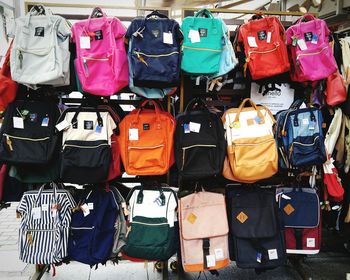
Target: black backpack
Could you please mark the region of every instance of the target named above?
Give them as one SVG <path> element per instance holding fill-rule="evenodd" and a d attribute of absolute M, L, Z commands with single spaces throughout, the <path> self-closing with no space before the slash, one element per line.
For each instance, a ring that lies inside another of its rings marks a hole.
<path fill-rule="evenodd" d="M 58 147 L 58 136 L 55 132 L 55 126 L 60 114 L 58 107 L 53 101 L 45 100 L 17 100 L 9 105 L 4 114 L 4 119 L 0 133 L 1 140 L 0 149 L 0 160 L 14 165 L 27 164 L 45 164 L 49 163 Z"/>
<path fill-rule="evenodd" d="M 252 187 L 247 187 L 243 189 L 230 189 L 227 194 L 227 200 L 230 229 L 230 235 L 229 239 L 230 247 L 230 258 L 236 261 L 238 267 L 243 268 L 268 269 L 286 264 L 286 252 L 283 229 L 277 204 L 275 200 L 275 193 L 269 190 L 259 189 Z"/>
<path fill-rule="evenodd" d="M 190 101 L 183 113 L 177 116 L 177 124 L 175 134 L 175 157 L 180 176 L 187 178 L 196 179 L 213 176 L 221 173 L 226 152 L 226 143 L 222 121 L 217 114 L 211 112 L 207 109 L 205 104 L 201 99 L 197 98 Z M 193 110 L 197 105 L 202 105 L 202 109 Z"/>

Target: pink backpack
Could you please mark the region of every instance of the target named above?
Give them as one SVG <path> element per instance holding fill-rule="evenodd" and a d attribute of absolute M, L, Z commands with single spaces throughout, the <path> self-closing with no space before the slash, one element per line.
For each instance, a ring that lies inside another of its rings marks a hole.
<path fill-rule="evenodd" d="M 72 28 L 73 40 L 76 44 L 77 56 L 75 60 L 75 68 L 83 91 L 96 95 L 105 96 L 109 96 L 117 92 L 124 87 L 128 85 L 128 71 L 127 58 L 124 43 L 124 37 L 126 30 L 118 18 L 107 18 L 106 14 L 99 8 L 95 8 L 89 18 L 75 23 Z M 103 17 L 93 18 L 96 13 L 100 13 Z"/>
<path fill-rule="evenodd" d="M 299 82 L 320 80 L 326 78 L 337 70 L 337 66 L 332 49 L 329 43 L 329 38 L 330 32 L 325 21 L 320 19 L 316 19 L 313 15 L 307 14 L 300 18 L 296 23 L 296 24 L 287 29 L 286 33 L 287 37 L 287 42 L 291 55 L 292 62 L 291 73 L 291 80 Z"/>

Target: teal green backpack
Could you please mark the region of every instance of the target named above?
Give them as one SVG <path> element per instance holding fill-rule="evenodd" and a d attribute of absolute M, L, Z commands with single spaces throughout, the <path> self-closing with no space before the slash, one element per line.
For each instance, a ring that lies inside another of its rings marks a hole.
<path fill-rule="evenodd" d="M 184 39 L 182 47 L 182 58 L 181 69 L 187 73 L 195 75 L 212 74 L 219 72 L 220 62 L 223 46 L 223 33 L 222 22 L 220 19 L 214 18 L 212 14 L 206 9 L 202 9 L 195 14 L 195 16 L 187 17 L 183 20 L 181 28 L 184 34 Z"/>

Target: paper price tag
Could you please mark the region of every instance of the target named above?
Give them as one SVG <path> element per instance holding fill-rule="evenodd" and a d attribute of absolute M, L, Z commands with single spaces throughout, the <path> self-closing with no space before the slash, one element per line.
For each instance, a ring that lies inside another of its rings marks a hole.
<path fill-rule="evenodd" d="M 138 129 L 134 129 L 130 128 L 129 131 L 129 140 L 139 140 L 139 136 Z"/>
<path fill-rule="evenodd" d="M 248 38 L 248 43 L 250 47 L 258 47 L 256 41 L 255 37 L 248 36 L 247 40 Z"/>
<path fill-rule="evenodd" d="M 309 248 L 314 248 L 315 246 L 315 238 L 307 238 L 307 242 L 306 246 Z"/>
<path fill-rule="evenodd" d="M 56 125 L 56 129 L 59 131 L 61 131 L 66 129 L 71 125 L 65 120 L 63 120 L 63 121 Z"/>
<path fill-rule="evenodd" d="M 95 131 L 97 133 L 101 133 L 102 129 L 103 128 L 99 125 L 97 125 Z"/>
<path fill-rule="evenodd" d="M 191 132 L 194 132 L 199 133 L 200 131 L 201 125 L 200 123 L 190 122 L 189 124 L 189 128 Z"/>
<path fill-rule="evenodd" d="M 192 28 L 189 32 L 188 38 L 189 37 L 192 43 L 200 42 L 200 35 L 198 31 L 199 30 L 194 30 Z"/>
<path fill-rule="evenodd" d="M 184 132 L 185 134 L 190 133 L 190 131 L 189 124 L 184 124 Z"/>
<path fill-rule="evenodd" d="M 163 32 L 163 43 L 168 44 L 173 44 L 173 37 L 171 32 Z"/>
<path fill-rule="evenodd" d="M 308 125 L 309 124 L 309 120 L 306 118 L 307 119 L 302 119 L 302 124 L 304 125 Z"/>
<path fill-rule="evenodd" d="M 46 127 L 47 127 L 49 122 L 49 118 L 48 117 L 44 117 L 46 118 L 43 118 L 41 125 L 41 126 Z"/>
<path fill-rule="evenodd" d="M 284 194 L 282 194 L 282 198 L 287 200 L 291 200 L 292 199 L 288 196 Z"/>
<path fill-rule="evenodd" d="M 88 203 L 87 205 L 89 210 L 93 210 L 94 208 L 94 203 Z"/>
<path fill-rule="evenodd" d="M 313 36 L 311 42 L 313 44 L 317 44 L 318 42 L 318 35 L 317 34 L 313 34 Z"/>
<path fill-rule="evenodd" d="M 307 46 L 304 39 L 299 39 L 297 42 L 298 45 L 301 50 L 306 50 L 307 48 Z"/>
<path fill-rule="evenodd" d="M 38 220 L 36 219 L 41 219 L 41 207 L 34 207 L 32 210 L 32 215 L 33 219 Z"/>
<path fill-rule="evenodd" d="M 273 260 L 278 259 L 277 249 L 272 249 L 268 250 L 268 252 L 269 260 Z"/>
<path fill-rule="evenodd" d="M 216 266 L 216 262 L 215 255 L 208 255 L 207 257 L 206 255 L 207 265 L 209 267 L 214 267 Z"/>
<path fill-rule="evenodd" d="M 48 211 L 49 207 L 48 208 L 48 204 L 44 204 L 41 206 L 41 210 L 44 211 Z"/>
<path fill-rule="evenodd" d="M 19 117 L 13 117 L 13 127 L 16 128 L 20 129 L 24 129 L 24 123 L 23 118 Z"/>
<path fill-rule="evenodd" d="M 216 260 L 219 260 L 224 259 L 223 249 L 219 248 L 218 248 L 214 250 Z"/>
<path fill-rule="evenodd" d="M 268 31 L 267 36 L 266 42 L 269 43 L 271 42 L 271 37 L 272 33 L 270 31 L 269 33 Z"/>
<path fill-rule="evenodd" d="M 85 217 L 90 214 L 90 210 L 87 204 L 86 203 L 80 206 L 80 207 L 83 212 L 84 217 Z"/>
<path fill-rule="evenodd" d="M 90 37 L 86 36 L 81 36 L 80 39 L 80 45 L 81 49 L 90 49 L 91 45 L 90 47 Z"/>

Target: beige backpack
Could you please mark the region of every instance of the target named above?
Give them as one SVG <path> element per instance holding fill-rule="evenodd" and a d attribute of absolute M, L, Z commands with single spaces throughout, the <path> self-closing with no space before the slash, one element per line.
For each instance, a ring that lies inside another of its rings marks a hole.
<path fill-rule="evenodd" d="M 179 208 L 180 241 L 181 245 L 182 264 L 185 272 L 198 272 L 206 270 L 216 270 L 225 267 L 230 263 L 229 259 L 228 244 L 228 224 L 224 194 L 205 192 L 197 192 L 184 197 L 180 199 Z"/>

